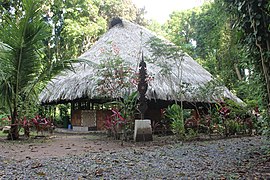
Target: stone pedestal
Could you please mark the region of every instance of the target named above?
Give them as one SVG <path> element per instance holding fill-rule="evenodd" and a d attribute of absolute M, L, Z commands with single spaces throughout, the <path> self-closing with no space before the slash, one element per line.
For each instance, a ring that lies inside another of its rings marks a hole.
<path fill-rule="evenodd" d="M 152 135 L 151 120 L 147 119 L 143 119 L 145 120 L 135 120 L 134 138 L 134 141 L 138 142 L 143 141 L 152 141 L 153 139 Z"/>

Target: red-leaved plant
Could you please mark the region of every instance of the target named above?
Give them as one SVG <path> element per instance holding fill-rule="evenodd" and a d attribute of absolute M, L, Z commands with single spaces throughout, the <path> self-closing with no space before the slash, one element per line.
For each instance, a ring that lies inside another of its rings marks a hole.
<path fill-rule="evenodd" d="M 126 121 L 120 113 L 119 111 L 114 109 L 113 111 L 112 109 L 112 112 L 113 114 L 109 116 L 106 116 L 105 123 L 105 127 L 108 131 L 110 133 L 117 139 L 119 139 L 120 138 L 119 133 L 121 132 L 122 128 L 122 126 L 126 124 Z"/>

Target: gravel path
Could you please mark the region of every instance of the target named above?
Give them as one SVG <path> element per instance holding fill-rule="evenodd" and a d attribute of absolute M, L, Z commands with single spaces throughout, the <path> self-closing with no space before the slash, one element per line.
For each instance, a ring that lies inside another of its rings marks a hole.
<path fill-rule="evenodd" d="M 62 157 L 56 157 L 37 159 L 28 158 L 21 160 L 13 160 L 6 157 L 0 156 L 0 179 L 141 179 L 185 179 L 189 178 L 194 179 L 213 179 L 232 178 L 241 179 L 252 178 L 252 172 L 247 173 L 242 171 L 240 167 L 244 163 L 252 166 L 252 161 L 249 159 L 256 159 L 256 155 L 261 155 L 262 148 L 269 148 L 269 142 L 261 137 L 243 137 L 241 138 L 235 138 L 210 141 L 178 143 L 172 145 L 156 146 L 149 147 L 145 146 L 136 147 L 124 147 L 119 151 L 109 151 L 93 152 L 76 155 L 69 155 Z M 261 176 L 267 180 L 267 173 Z"/>

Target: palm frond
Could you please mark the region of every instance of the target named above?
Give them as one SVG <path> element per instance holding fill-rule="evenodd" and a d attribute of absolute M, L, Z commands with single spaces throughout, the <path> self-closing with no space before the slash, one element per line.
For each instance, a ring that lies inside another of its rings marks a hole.
<path fill-rule="evenodd" d="M 22 12 L 12 15 L 6 13 L 3 18 L 3 22 L 1 23 L 0 36 L 0 79 L 1 97 L 10 107 L 18 105 L 18 101 L 26 99 L 33 90 L 34 92 L 34 87 L 37 83 L 43 66 L 42 62 L 44 45 L 43 41 L 50 36 L 47 26 L 43 20 L 39 10 L 41 6 L 41 1 L 29 0 L 22 0 Z"/>

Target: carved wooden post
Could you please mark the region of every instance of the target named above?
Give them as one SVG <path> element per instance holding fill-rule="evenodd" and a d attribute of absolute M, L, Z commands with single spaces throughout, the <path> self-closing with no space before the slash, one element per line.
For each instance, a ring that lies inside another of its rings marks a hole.
<path fill-rule="evenodd" d="M 151 120 L 149 119 L 145 119 L 144 115 L 147 109 L 147 100 L 145 96 L 148 86 L 146 79 L 147 74 L 146 69 L 146 62 L 145 64 L 143 57 L 143 53 L 142 55 L 142 59 L 139 65 L 139 78 L 138 91 L 140 95 L 139 100 L 138 110 L 139 110 L 141 117 L 141 119 L 139 120 L 135 120 L 134 140 L 137 141 L 152 141 L 153 139 L 152 135 Z"/>
<path fill-rule="evenodd" d="M 141 116 L 141 119 L 144 119 L 144 115 L 147 109 L 147 100 L 145 96 L 148 86 L 146 79 L 147 74 L 146 69 L 146 63 L 144 62 L 143 53 L 142 55 L 142 59 L 139 65 L 139 78 L 138 91 L 140 95 L 139 100 L 139 104 L 138 108 L 140 112 Z"/>

